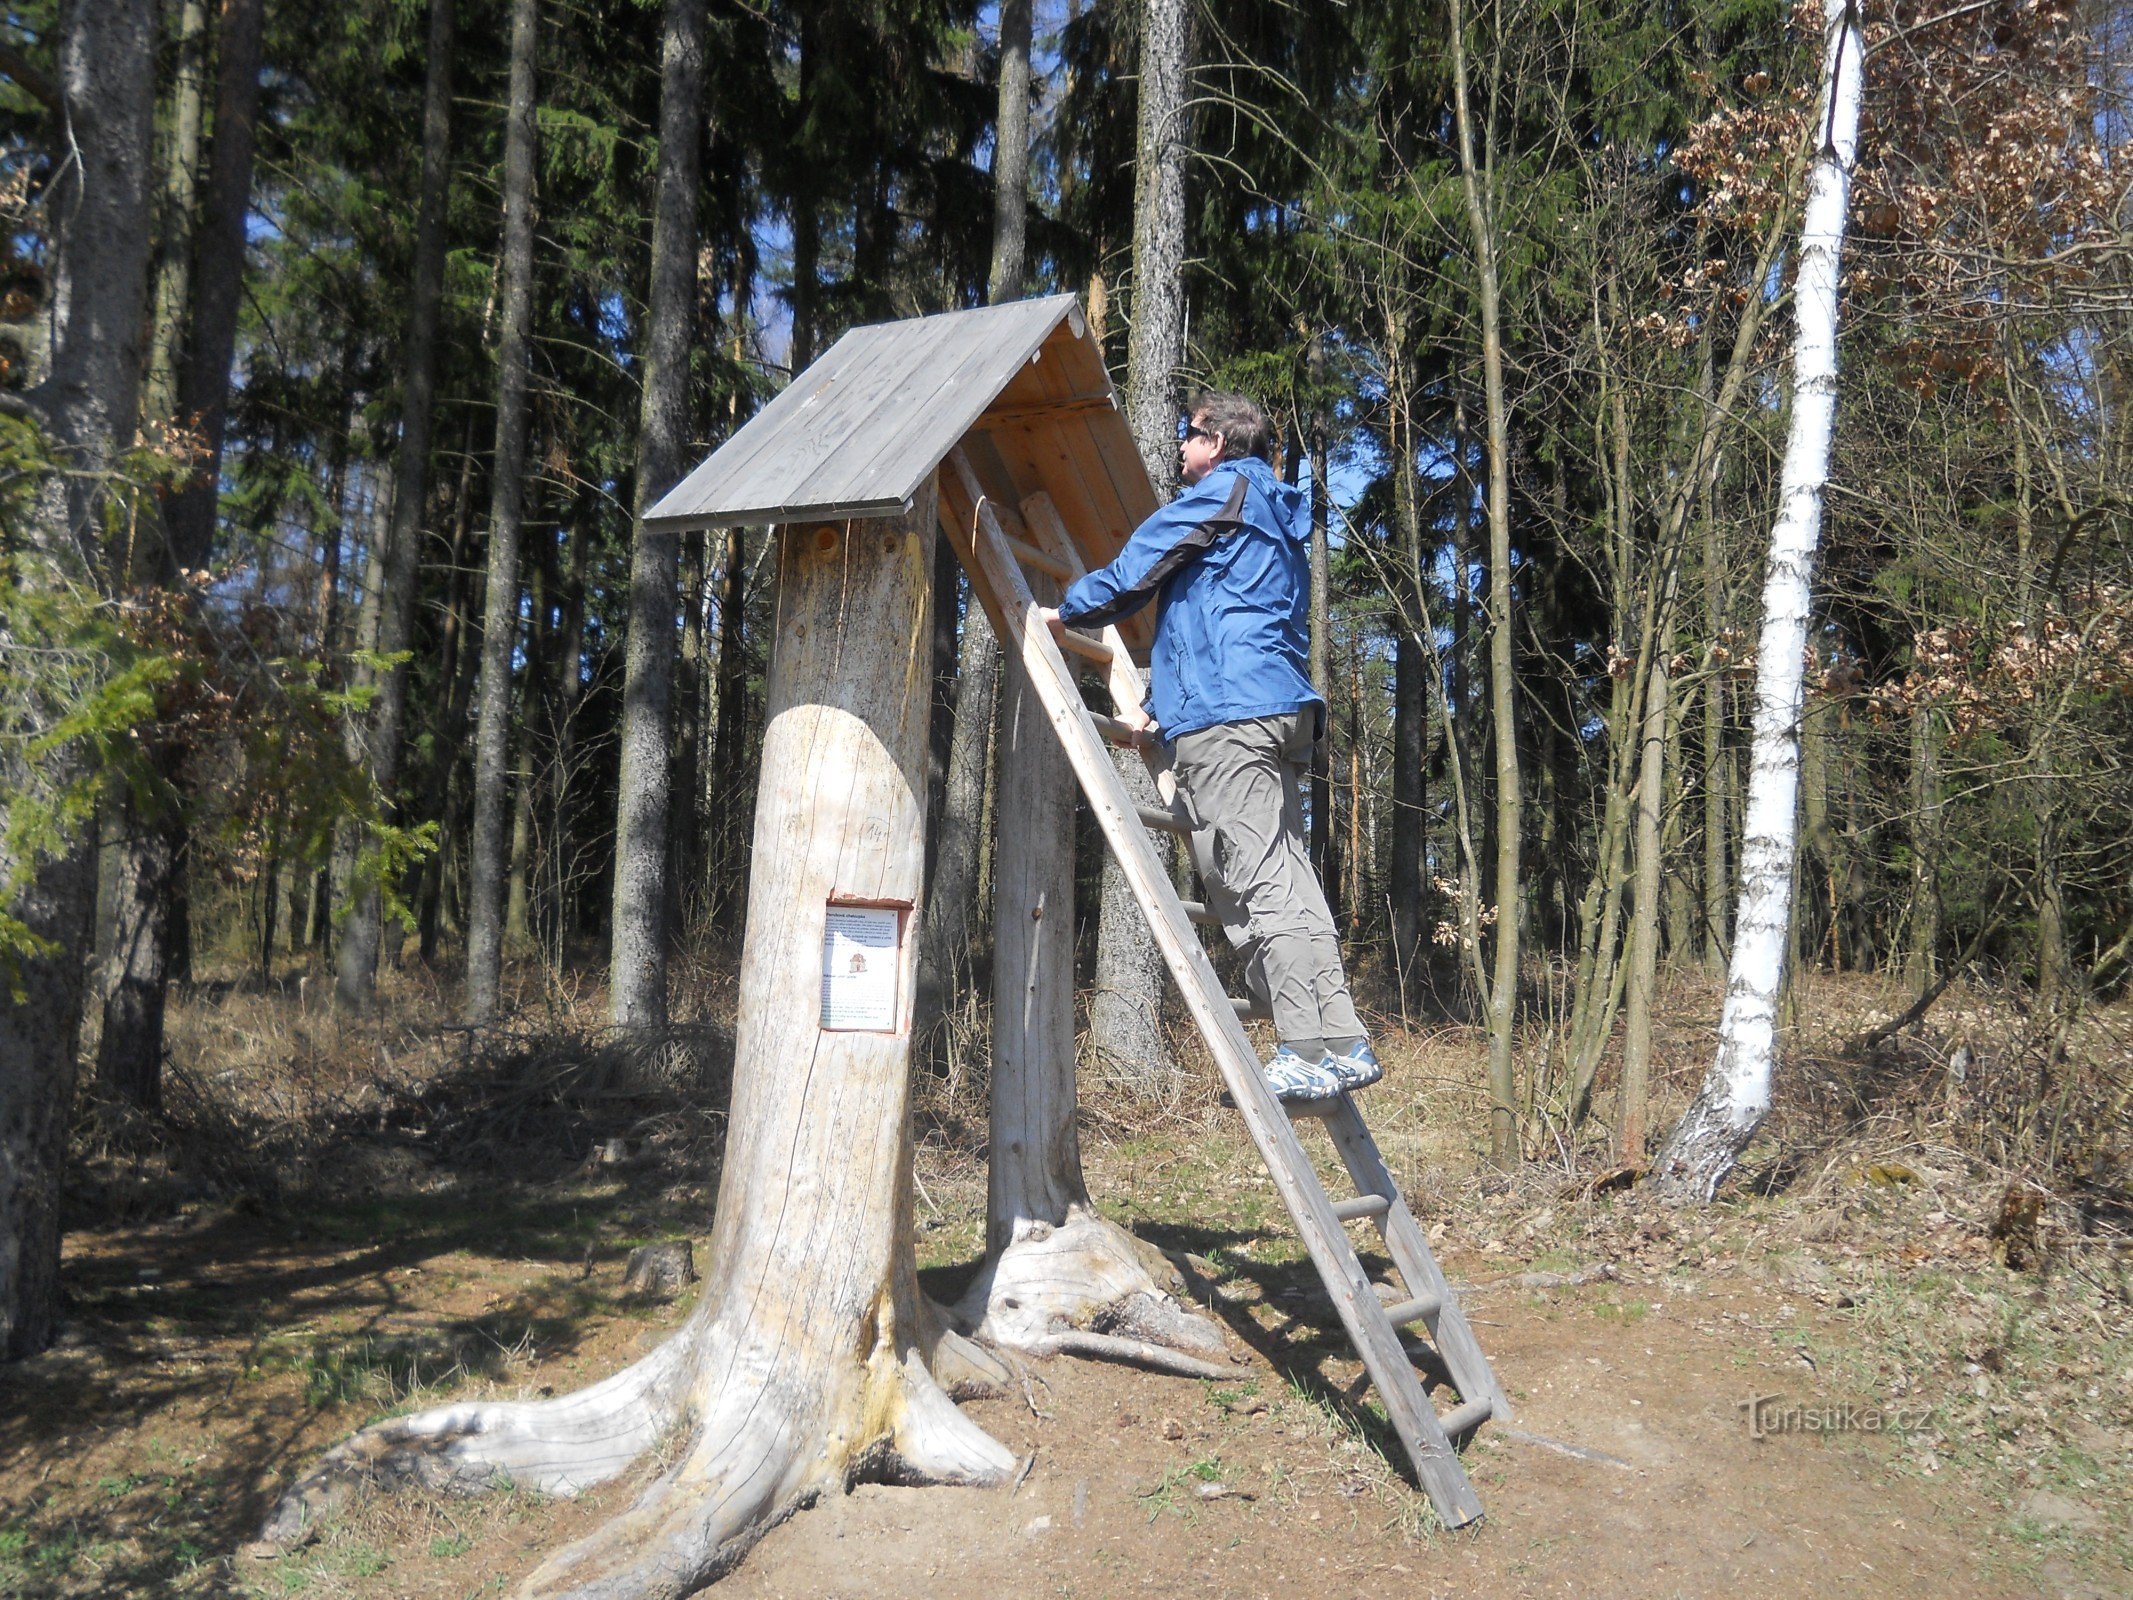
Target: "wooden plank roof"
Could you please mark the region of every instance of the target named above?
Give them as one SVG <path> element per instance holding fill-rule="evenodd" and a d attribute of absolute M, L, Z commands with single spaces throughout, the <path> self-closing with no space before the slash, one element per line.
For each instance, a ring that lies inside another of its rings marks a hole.
<path fill-rule="evenodd" d="M 851 330 L 700 466 L 646 512 L 646 520 L 678 529 L 753 523 L 813 521 L 899 514 L 951 449 L 976 429 L 989 434 L 1019 469 L 999 488 L 1021 496 L 1044 488 L 1058 501 L 1092 565 L 1102 564 L 1156 503 L 1102 360 L 1074 295 L 1065 294 Z"/>

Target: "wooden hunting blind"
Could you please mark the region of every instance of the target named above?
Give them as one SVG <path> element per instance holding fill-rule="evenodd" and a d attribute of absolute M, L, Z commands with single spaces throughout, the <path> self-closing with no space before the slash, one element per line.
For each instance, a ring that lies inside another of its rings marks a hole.
<path fill-rule="evenodd" d="M 1076 297 L 1063 295 L 852 330 L 645 516 L 666 529 L 776 524 L 778 577 L 735 1045 L 735 1151 L 757 1123 L 813 1127 L 846 1103 L 805 1086 L 901 1081 L 909 1062 L 932 700 L 933 537 L 949 539 L 1003 651 L 993 1051 L 996 1104 L 1010 1063 L 1051 1062 L 1062 1084 L 1028 1138 L 1070 1149 L 1073 1141 L 1072 783 L 1078 783 L 1417 1473 L 1447 1526 L 1474 1522 L 1482 1509 L 1450 1442 L 1511 1409 L 1419 1227 L 1349 1096 L 1287 1107 L 1270 1090 L 1243 1020 L 1251 1003 L 1227 996 L 1193 925 L 1220 923 L 1206 905 L 1180 899 L 1149 830 L 1194 838 L 1160 741 L 1140 746 L 1126 722 L 1141 706 L 1154 607 L 1094 635 L 1069 628 L 1057 642 L 1038 616 L 1038 601 L 1113 558 L 1158 501 Z M 1321 1122 L 1357 1192 L 1336 1200 L 1322 1186 L 1291 1122 Z M 1438 1414 L 1401 1341 L 1424 1326 L 1459 1402 Z M 1400 1277 L 1383 1302 L 1345 1230 L 1370 1221 Z M 833 1134 L 839 1148 L 902 1130 L 902 1101 L 883 1093 L 878 1130 L 849 1124 Z M 1134 799 L 1104 739 L 1141 749 L 1154 794 Z M 1092 712 L 1076 674 L 1100 672 L 1115 715 Z M 777 1117 L 743 1117 L 744 1100 L 782 1096 Z"/>

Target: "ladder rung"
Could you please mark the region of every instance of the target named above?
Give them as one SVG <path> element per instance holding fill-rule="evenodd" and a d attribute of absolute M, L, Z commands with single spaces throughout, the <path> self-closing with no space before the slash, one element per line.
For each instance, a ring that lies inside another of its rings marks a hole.
<path fill-rule="evenodd" d="M 1373 1218 L 1384 1215 L 1390 1208 L 1390 1199 L 1381 1195 L 1362 1195 L 1353 1198 L 1334 1202 L 1332 1208 L 1335 1215 L 1344 1222 L 1365 1218 Z"/>
<path fill-rule="evenodd" d="M 1080 575 L 1065 563 L 1038 547 L 1003 530 L 1003 537 L 1008 546 L 1022 564 L 1035 568 L 1062 583 L 1070 583 Z"/>
<path fill-rule="evenodd" d="M 1211 912 L 1203 902 L 1186 900 L 1181 900 L 1180 904 L 1191 921 L 1202 926 L 1219 927 L 1223 926 L 1222 919 Z"/>
<path fill-rule="evenodd" d="M 1440 1310 L 1442 1302 L 1438 1296 L 1425 1294 L 1403 1302 L 1386 1306 L 1385 1314 L 1396 1327 L 1404 1327 L 1433 1316 Z"/>
<path fill-rule="evenodd" d="M 1124 723 L 1110 716 L 1091 711 L 1089 715 L 1098 732 L 1113 743 L 1130 747 L 1137 743 L 1133 730 L 1128 729 Z"/>
<path fill-rule="evenodd" d="M 1248 996 L 1228 996 L 1231 1007 L 1240 1018 L 1271 1019 L 1271 1013 L 1259 1008 L 1257 1002 Z"/>
<path fill-rule="evenodd" d="M 1172 812 L 1166 809 L 1137 805 L 1136 812 L 1141 822 L 1149 827 L 1185 836 L 1191 833 L 1190 825 L 1180 819 Z"/>
<path fill-rule="evenodd" d="M 1493 1410 L 1493 1402 L 1487 1395 L 1461 1405 L 1450 1412 L 1440 1415 L 1440 1425 L 1448 1438 L 1455 1438 L 1470 1431 L 1491 1417 Z"/>
<path fill-rule="evenodd" d="M 1323 1099 L 1303 1101 L 1282 1101 L 1283 1108 L 1292 1121 L 1301 1118 L 1323 1118 L 1331 1115 L 1341 1106 L 1342 1096 L 1336 1096 Z"/>
<path fill-rule="evenodd" d="M 1061 642 L 1068 651 L 1096 664 L 1107 665 L 1113 660 L 1113 652 L 1108 645 L 1068 628 L 1062 631 Z"/>

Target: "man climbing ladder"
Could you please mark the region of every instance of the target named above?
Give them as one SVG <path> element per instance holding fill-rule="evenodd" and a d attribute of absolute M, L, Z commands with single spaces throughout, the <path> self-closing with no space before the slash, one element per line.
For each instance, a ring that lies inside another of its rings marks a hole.
<path fill-rule="evenodd" d="M 1062 639 L 1067 625 L 1096 626 L 1127 617 L 1155 598 L 1159 602 L 1147 706 L 1125 714 L 1142 736 L 1166 741 L 1208 901 L 1233 945 L 1243 949 L 1250 996 L 1273 1017 L 1279 1045 L 1264 1068 L 1270 1085 L 1284 1101 L 1315 1102 L 1370 1085 L 1383 1076 L 1349 995 L 1330 907 L 1308 859 L 1303 833 L 1302 784 L 1324 725 L 1325 705 L 1308 677 L 1309 512 L 1305 492 L 1280 481 L 1267 461 L 1271 432 L 1261 407 L 1243 396 L 1210 393 L 1196 400 L 1179 446 L 1183 492 L 1141 524 L 1114 562 L 1074 583 L 1044 620 Z"/>

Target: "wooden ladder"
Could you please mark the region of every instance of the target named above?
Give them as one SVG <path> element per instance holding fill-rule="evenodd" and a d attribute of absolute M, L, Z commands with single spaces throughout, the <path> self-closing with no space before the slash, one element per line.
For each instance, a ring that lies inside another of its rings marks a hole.
<path fill-rule="evenodd" d="M 1130 798 L 1102 742 L 1134 743 L 1124 722 L 1088 711 L 1071 668 L 1039 615 L 1022 564 L 1065 584 L 1083 575 L 1083 565 L 1049 496 L 1031 495 L 1017 512 L 989 498 L 962 449 L 956 449 L 941 471 L 940 519 L 1004 648 L 1013 650 L 1059 738 L 1108 842 L 1145 913 L 1166 963 L 1279 1190 L 1353 1344 L 1362 1358 L 1418 1479 L 1446 1526 L 1457 1528 L 1480 1519 L 1483 1509 L 1451 1443 L 1490 1419 L 1509 1420 L 1510 1407 L 1426 1241 L 1350 1097 L 1287 1107 L 1271 1092 L 1241 1018 L 1246 1002 L 1228 999 L 1191 923 L 1220 920 L 1178 896 L 1146 830 L 1151 827 L 1186 836 L 1190 830 L 1172 811 L 1138 805 Z M 1067 648 L 1105 670 L 1117 709 L 1141 704 L 1142 681 L 1115 626 L 1099 639 L 1069 631 Z M 1460 1405 L 1440 1416 L 1423 1391 L 1401 1333 L 1417 1324 L 1425 1327 L 1460 1396 Z M 1392 1305 L 1380 1300 L 1344 1228 L 1364 1218 L 1374 1222 L 1404 1285 L 1404 1297 Z M 1337 1201 L 1326 1193 L 1293 1128 L 1291 1119 L 1322 1121 L 1357 1191 Z M 1166 803 L 1175 793 L 1166 757 L 1143 750 Z"/>

